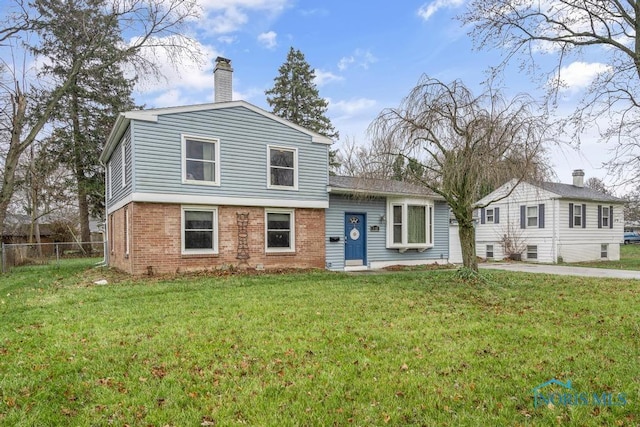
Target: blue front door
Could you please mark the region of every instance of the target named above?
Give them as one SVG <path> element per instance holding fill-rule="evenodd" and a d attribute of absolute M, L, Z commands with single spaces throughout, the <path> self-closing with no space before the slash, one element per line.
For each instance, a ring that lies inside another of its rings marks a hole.
<path fill-rule="evenodd" d="M 365 214 L 357 214 L 345 213 L 345 266 L 359 266 L 366 265 L 366 233 Z"/>

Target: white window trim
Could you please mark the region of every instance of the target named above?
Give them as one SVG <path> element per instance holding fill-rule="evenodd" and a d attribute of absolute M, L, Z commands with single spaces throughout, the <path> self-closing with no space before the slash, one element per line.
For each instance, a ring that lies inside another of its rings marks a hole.
<path fill-rule="evenodd" d="M 602 208 L 601 221 L 601 225 L 604 229 L 605 228 L 610 226 L 610 208 L 607 206 L 603 206 Z M 607 213 L 605 216 L 605 209 Z M 606 223 L 605 225 L 605 221 L 606 219 Z"/>
<path fill-rule="evenodd" d="M 121 166 L 122 182 L 122 188 L 126 188 L 126 148 L 124 142 L 123 142 L 121 146 L 121 154 L 122 160 L 121 159 L 122 168 Z"/>
<path fill-rule="evenodd" d="M 298 191 L 298 149 L 293 147 L 289 147 L 273 145 L 267 145 L 267 150 L 266 154 L 267 160 L 267 188 L 270 189 L 286 190 L 291 191 Z M 289 186 L 271 185 L 271 175 L 270 171 L 271 167 L 271 159 L 270 152 L 272 149 L 285 151 L 289 151 L 293 152 L 294 158 L 294 165 L 293 169 L 294 175 L 293 180 L 294 178 L 293 186 Z"/>
<path fill-rule="evenodd" d="M 609 245 L 607 244 L 601 244 L 600 253 L 600 258 L 605 259 L 605 258 L 608 259 L 608 253 Z"/>
<path fill-rule="evenodd" d="M 538 245 L 527 245 L 526 250 L 526 255 L 527 255 L 526 259 L 529 260 L 529 259 L 533 260 L 537 260 L 538 258 Z M 535 257 L 530 257 L 529 254 L 531 253 L 535 253 Z M 535 248 L 535 251 L 529 249 L 531 248 Z"/>
<path fill-rule="evenodd" d="M 580 204 L 574 204 L 573 211 L 573 226 L 574 228 L 578 228 L 582 227 L 583 210 L 583 206 Z M 576 224 L 576 219 L 580 217 L 580 224 Z M 576 213 L 580 210 L 580 214 Z"/>
<path fill-rule="evenodd" d="M 485 223 L 489 224 L 493 224 L 495 219 L 495 212 L 494 208 L 487 208 L 485 212 Z M 490 216 L 489 214 L 490 212 Z"/>
<path fill-rule="evenodd" d="M 218 254 L 218 206 L 181 206 L 181 221 L 180 225 L 181 229 L 181 255 L 203 255 Z M 185 249 L 185 211 L 196 211 L 213 212 L 213 249 Z"/>
<path fill-rule="evenodd" d="M 540 211 L 539 206 L 535 205 L 531 206 L 526 206 L 526 228 L 530 228 L 539 227 L 540 225 Z M 536 212 L 535 216 L 530 216 L 529 213 L 529 209 L 534 207 Z M 529 219 L 535 217 L 536 219 L 536 224 L 534 225 L 530 225 L 529 223 Z"/>
<path fill-rule="evenodd" d="M 430 200 L 410 198 L 389 198 L 387 201 L 386 215 L 387 219 L 387 243 L 386 247 L 389 249 L 397 249 L 401 252 L 411 249 L 425 250 L 434 246 L 433 242 L 434 222 L 433 216 L 434 208 L 434 203 Z M 425 207 L 426 235 L 426 243 L 408 243 L 408 205 L 423 206 Z M 393 238 L 394 225 L 393 218 L 393 206 L 402 206 L 402 243 L 394 243 Z"/>
<path fill-rule="evenodd" d="M 295 210 L 291 209 L 265 209 L 264 226 L 264 241 L 265 253 L 295 253 Z M 285 213 L 290 214 L 290 248 L 268 248 L 268 213 Z"/>
<path fill-rule="evenodd" d="M 206 186 L 220 186 L 221 161 L 220 160 L 220 139 L 208 137 L 186 134 L 181 134 L 181 140 L 182 182 L 184 184 L 188 184 Z M 205 181 L 190 179 L 187 178 L 187 171 L 186 146 L 187 140 L 197 141 L 214 144 L 214 156 L 215 174 L 214 181 Z"/>
<path fill-rule="evenodd" d="M 493 259 L 495 256 L 495 248 L 493 244 L 487 244 L 485 250 L 485 258 L 489 259 L 489 258 Z M 489 248 L 490 246 L 491 250 L 489 252 Z M 489 253 L 491 253 L 491 256 L 489 256 Z"/>

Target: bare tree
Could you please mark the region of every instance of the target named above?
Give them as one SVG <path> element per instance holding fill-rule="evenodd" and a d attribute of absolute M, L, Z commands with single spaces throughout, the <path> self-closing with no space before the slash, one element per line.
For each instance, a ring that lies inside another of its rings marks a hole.
<path fill-rule="evenodd" d="M 591 177 L 587 179 L 585 183 L 585 187 L 595 190 L 604 194 L 611 195 L 611 191 L 610 191 L 602 180 L 596 177 Z"/>
<path fill-rule="evenodd" d="M 504 61 L 497 69 L 502 68 L 516 57 L 520 58 L 522 67 L 528 68 L 531 75 L 540 78 L 549 91 L 549 102 L 555 102 L 557 94 L 567 83 L 563 70 L 574 60 L 584 60 L 582 55 L 589 53 L 597 56 L 599 63 L 590 65 L 598 73 L 575 111 L 566 121 L 567 129 L 573 129 L 575 139 L 588 127 L 605 122 L 604 127 L 598 129 L 603 140 L 613 144 L 614 159 L 608 164 L 610 170 L 623 182 L 640 182 L 640 145 L 636 136 L 640 128 L 640 0 L 604 0 L 600 1 L 564 0 L 549 2 L 530 0 L 471 0 L 466 13 L 460 17 L 463 23 L 473 25 L 471 35 L 479 48 L 496 48 L 505 51 Z M 543 68 L 551 56 L 553 66 L 549 69 Z"/>
<path fill-rule="evenodd" d="M 376 178 L 380 179 L 389 178 L 392 170 L 390 166 L 391 156 L 386 156 L 382 153 L 375 153 L 372 146 L 360 145 L 354 139 L 347 137 L 337 151 L 336 160 L 340 165 L 337 171 L 337 175 L 368 178 Z"/>
<path fill-rule="evenodd" d="M 459 80 L 447 84 L 425 76 L 397 108 L 384 110 L 372 124 L 370 129 L 377 152 L 403 155 L 413 159 L 420 159 L 424 170 L 424 176 L 415 178 L 427 188 L 444 198 L 451 208 L 458 223 L 464 266 L 477 271 L 473 211 L 498 200 L 491 200 L 483 205 L 476 204 L 486 189 L 501 184 L 505 176 L 519 180 L 534 179 L 536 173 L 544 169 L 542 158 L 546 116 L 534 113 L 536 105 L 530 97 L 521 95 L 509 101 L 489 86 L 480 96 L 475 96 Z"/>
<path fill-rule="evenodd" d="M 7 144 L 2 173 L 2 186 L 0 190 L 0 230 L 15 189 L 15 172 L 21 156 L 29 146 L 35 142 L 58 108 L 60 100 L 72 90 L 80 73 L 104 73 L 114 66 L 128 67 L 142 75 L 159 75 L 159 64 L 154 62 L 152 53 L 161 50 L 168 52 L 170 59 L 177 61 L 186 54 L 198 59 L 199 53 L 193 40 L 183 35 L 186 25 L 199 14 L 196 0 L 64 0 L 36 0 L 31 3 L 15 0 L 10 3 L 4 19 L 0 24 L 0 44 L 29 52 L 34 61 L 47 57 L 59 26 L 65 21 L 60 19 L 59 13 L 83 13 L 82 11 L 99 10 L 122 31 L 122 42 L 113 47 L 117 53 L 104 58 L 100 54 L 106 44 L 113 41 L 110 25 L 97 26 L 79 16 L 73 30 L 82 34 L 83 38 L 90 41 L 78 55 L 66 58 L 66 63 L 57 68 L 55 63 L 46 64 L 43 68 L 64 69 L 64 73 L 44 79 L 43 86 L 38 87 L 24 79 L 16 78 L 16 70 L 2 81 L 0 97 L 4 102 L 1 130 L 7 135 Z M 6 72 L 12 64 L 3 64 Z M 109 31 L 101 32 L 102 27 Z"/>

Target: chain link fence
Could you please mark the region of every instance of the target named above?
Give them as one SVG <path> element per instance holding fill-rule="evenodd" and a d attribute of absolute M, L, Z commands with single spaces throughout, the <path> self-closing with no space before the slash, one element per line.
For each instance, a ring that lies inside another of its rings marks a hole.
<path fill-rule="evenodd" d="M 70 259 L 89 258 L 104 259 L 104 251 L 106 243 L 102 242 L 60 242 L 58 243 L 29 243 L 7 244 L 3 243 L 1 249 L 2 269 L 2 273 L 8 273 L 14 268 L 23 266 L 44 265 L 54 265 L 58 266 L 62 260 Z"/>

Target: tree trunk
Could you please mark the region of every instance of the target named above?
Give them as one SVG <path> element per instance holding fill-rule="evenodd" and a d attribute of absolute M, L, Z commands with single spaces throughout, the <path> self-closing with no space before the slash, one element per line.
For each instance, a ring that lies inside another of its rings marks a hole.
<path fill-rule="evenodd" d="M 80 113 L 79 102 L 77 93 L 74 90 L 71 94 L 71 105 L 72 135 L 74 171 L 77 187 L 77 192 L 79 213 L 80 233 L 80 239 L 83 243 L 83 250 L 86 254 L 90 254 L 93 246 L 89 243 L 91 238 L 89 224 L 89 203 L 85 180 L 85 172 L 82 157 L 83 137 L 80 120 Z M 77 87 L 77 83 L 74 79 L 74 87 Z"/>
<path fill-rule="evenodd" d="M 89 223 L 89 204 L 84 182 L 80 181 L 81 177 L 77 176 L 78 184 L 78 202 L 79 212 L 80 232 L 81 240 L 83 243 L 83 249 L 85 253 L 90 254 L 92 250 L 92 246 L 89 242 L 91 241 L 91 237 Z"/>
<path fill-rule="evenodd" d="M 471 269 L 477 272 L 478 268 L 475 246 L 475 228 L 472 222 L 464 224 L 460 222 L 459 227 L 459 236 L 464 267 Z"/>

